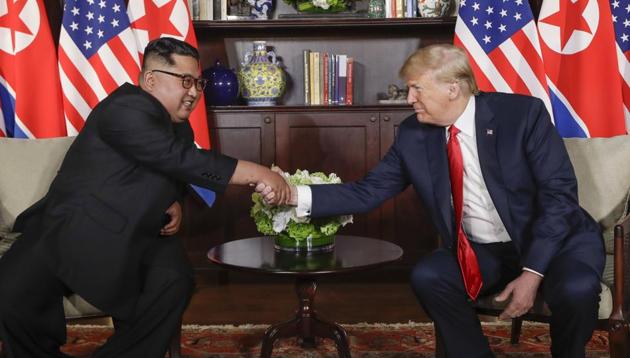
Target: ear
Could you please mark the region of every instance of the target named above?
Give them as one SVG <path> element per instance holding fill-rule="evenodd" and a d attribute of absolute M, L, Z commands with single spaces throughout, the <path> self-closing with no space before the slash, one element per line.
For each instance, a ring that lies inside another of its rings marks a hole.
<path fill-rule="evenodd" d="M 461 90 L 460 85 L 459 87 L 459 82 L 453 82 L 449 84 L 448 92 L 449 94 L 449 99 L 453 100 L 459 97 Z"/>
<path fill-rule="evenodd" d="M 155 80 L 156 80 L 154 75 L 152 71 L 148 71 L 141 74 L 142 77 L 141 86 L 145 91 L 151 92 L 155 85 Z"/>

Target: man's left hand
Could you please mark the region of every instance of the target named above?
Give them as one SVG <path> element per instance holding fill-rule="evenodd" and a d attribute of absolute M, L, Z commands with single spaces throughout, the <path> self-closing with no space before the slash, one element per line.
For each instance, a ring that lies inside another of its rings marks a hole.
<path fill-rule="evenodd" d="M 182 209 L 180 203 L 176 201 L 164 212 L 170 217 L 170 221 L 161 229 L 160 234 L 164 236 L 168 236 L 173 235 L 179 231 L 181 223 L 182 217 Z"/>
<path fill-rule="evenodd" d="M 496 301 L 501 302 L 505 301 L 511 295 L 512 297 L 509 303 L 502 313 L 500 314 L 499 319 L 504 320 L 519 317 L 528 312 L 533 305 L 542 277 L 531 272 L 527 271 L 523 271 L 521 275 L 507 285 L 505 289 L 495 298 Z"/>

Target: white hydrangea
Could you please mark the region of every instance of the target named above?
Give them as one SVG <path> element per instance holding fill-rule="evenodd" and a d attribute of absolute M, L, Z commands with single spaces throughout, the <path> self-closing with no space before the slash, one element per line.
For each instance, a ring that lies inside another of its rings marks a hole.
<path fill-rule="evenodd" d="M 312 0 L 312 2 L 314 6 L 322 8 L 322 9 L 327 10 L 330 6 L 327 1 L 328 0 Z"/>

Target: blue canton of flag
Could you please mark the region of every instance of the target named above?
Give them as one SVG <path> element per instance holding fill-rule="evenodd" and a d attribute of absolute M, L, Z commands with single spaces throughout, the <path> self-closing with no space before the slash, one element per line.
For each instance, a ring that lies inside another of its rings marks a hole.
<path fill-rule="evenodd" d="M 95 54 L 103 45 L 129 27 L 130 23 L 125 9 L 123 0 L 108 0 L 110 1 L 100 0 L 97 4 L 95 0 L 67 0 L 64 6 L 64 10 L 63 25 L 66 31 L 87 59 Z"/>
<path fill-rule="evenodd" d="M 462 0 L 459 16 L 468 26 L 474 37 L 487 54 L 510 38 L 526 24 L 533 20 L 533 16 L 529 6 L 522 3 L 527 0 L 507 1 L 475 1 L 471 4 L 468 0 Z"/>
<path fill-rule="evenodd" d="M 630 0 L 615 0 L 611 2 L 611 8 L 616 37 L 616 42 L 624 54 L 630 49 Z"/>

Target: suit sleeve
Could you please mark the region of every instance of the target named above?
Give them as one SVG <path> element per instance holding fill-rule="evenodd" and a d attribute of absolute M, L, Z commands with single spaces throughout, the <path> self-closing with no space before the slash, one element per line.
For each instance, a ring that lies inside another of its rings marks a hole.
<path fill-rule="evenodd" d="M 358 181 L 344 184 L 311 185 L 313 204 L 311 213 L 312 217 L 332 216 L 367 212 L 377 207 L 386 200 L 394 196 L 406 188 L 408 184 L 407 175 L 401 158 L 399 145 L 397 141 L 375 168 L 370 171 L 365 177 Z"/>
<path fill-rule="evenodd" d="M 552 123 L 549 115 L 541 101 L 536 101 L 530 109 L 525 148 L 529 165 L 536 184 L 536 211 L 533 218 L 530 246 L 524 248 L 522 265 L 540 273 L 545 273 L 552 259 L 560 250 L 581 217 L 577 194 L 577 181 L 570 160 L 563 142 Z"/>
<path fill-rule="evenodd" d="M 123 155 L 128 157 L 142 165 L 162 173 L 177 180 L 218 191 L 224 190 L 234 172 L 237 163 L 235 159 L 210 150 L 197 149 L 191 141 L 178 138 L 170 125 L 170 121 L 158 107 L 147 98 L 141 95 L 132 95 L 119 100 L 111 102 L 105 109 L 97 124 L 98 132 L 102 139 Z"/>

